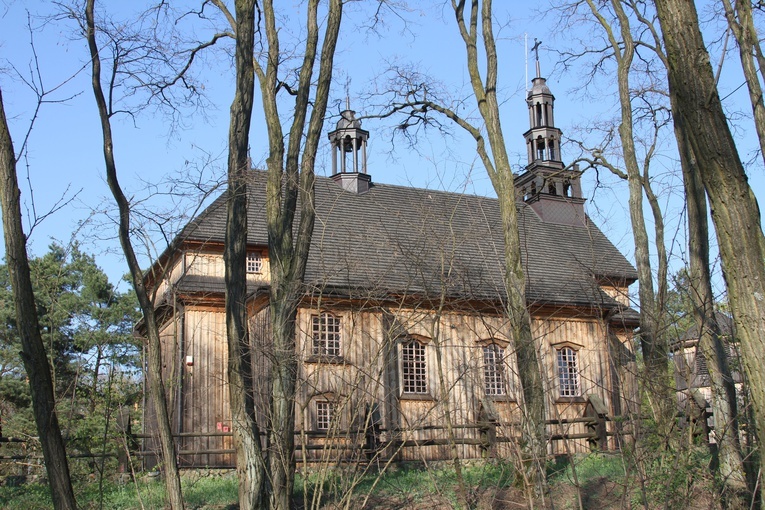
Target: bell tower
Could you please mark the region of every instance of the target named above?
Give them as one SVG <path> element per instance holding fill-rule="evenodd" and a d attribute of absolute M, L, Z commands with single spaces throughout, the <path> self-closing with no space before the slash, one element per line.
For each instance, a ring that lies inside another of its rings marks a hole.
<path fill-rule="evenodd" d="M 341 116 L 336 125 L 336 129 L 328 134 L 333 151 L 332 160 L 332 174 L 331 178 L 346 190 L 356 193 L 362 193 L 368 191 L 371 183 L 371 178 L 367 172 L 367 143 L 369 136 L 369 131 L 361 129 L 361 121 L 355 118 L 355 111 L 350 109 L 350 102 L 347 98 L 345 110 L 341 112 Z"/>
<path fill-rule="evenodd" d="M 575 225 L 583 225 L 585 221 L 584 204 L 585 200 L 582 196 L 580 178 L 582 173 L 576 166 L 572 169 L 566 168 L 561 159 L 560 144 L 562 133 L 554 124 L 554 97 L 541 74 L 538 52 L 540 43 L 535 40 L 535 44 L 532 49 L 536 54 L 536 73 L 526 99 L 529 113 L 529 129 L 524 133 L 527 149 L 528 163 L 523 174 L 515 176 L 515 187 L 519 199 L 529 204 L 542 220 L 548 222 Z"/>

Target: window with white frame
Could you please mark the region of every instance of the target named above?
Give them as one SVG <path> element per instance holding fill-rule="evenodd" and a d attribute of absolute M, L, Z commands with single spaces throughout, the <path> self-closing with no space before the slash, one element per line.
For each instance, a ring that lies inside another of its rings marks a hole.
<path fill-rule="evenodd" d="M 400 343 L 401 361 L 401 386 L 403 394 L 428 394 L 426 351 L 426 345 L 414 339 L 410 339 Z"/>
<path fill-rule="evenodd" d="M 487 345 L 483 346 L 483 371 L 485 392 L 487 396 L 501 396 L 506 395 L 506 379 L 504 361 L 504 349 L 495 343 L 492 343 Z"/>
<path fill-rule="evenodd" d="M 577 397 L 581 395 L 578 353 L 577 351 L 570 347 L 564 347 L 556 349 L 558 376 L 559 396 L 563 397 Z"/>
<path fill-rule="evenodd" d="M 334 413 L 334 405 L 332 402 L 324 400 L 315 400 L 316 412 L 316 430 L 325 431 L 330 430 Z"/>
<path fill-rule="evenodd" d="M 341 356 L 341 319 L 329 313 L 320 313 L 322 314 L 312 316 L 312 354 L 316 356 Z"/>
<path fill-rule="evenodd" d="M 249 274 L 257 274 L 262 272 L 263 268 L 263 263 L 262 254 L 259 252 L 248 252 L 246 258 L 246 272 Z"/>

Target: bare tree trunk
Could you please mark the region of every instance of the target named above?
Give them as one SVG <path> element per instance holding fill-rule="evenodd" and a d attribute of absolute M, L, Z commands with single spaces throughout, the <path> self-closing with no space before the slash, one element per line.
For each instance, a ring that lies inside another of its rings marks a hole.
<path fill-rule="evenodd" d="M 282 83 L 278 75 L 281 58 L 273 1 L 267 0 L 262 3 L 265 36 L 267 40 L 267 63 L 265 69 L 257 65 L 255 71 L 259 79 L 269 143 L 267 166 L 266 214 L 271 268 L 270 307 L 273 345 L 271 420 L 268 442 L 268 469 L 271 491 L 269 506 L 274 509 L 289 510 L 294 486 L 294 405 L 297 371 L 295 347 L 295 323 L 298 306 L 304 294 L 303 283 L 315 218 L 314 203 L 314 164 L 327 106 L 335 52 L 342 16 L 343 0 L 329 0 L 324 37 L 319 57 L 318 0 L 310 0 L 307 5 L 306 36 L 303 60 L 299 72 L 289 137 L 284 137 L 276 95 Z M 318 58 L 319 75 L 314 85 L 311 77 Z M 292 230 L 299 202 L 300 216 L 297 230 Z"/>
<path fill-rule="evenodd" d="M 765 374 L 761 365 L 765 352 L 765 240 L 761 227 L 759 209 L 756 199 L 749 185 L 722 108 L 708 55 L 699 27 L 695 5 L 685 0 L 657 0 L 656 4 L 667 54 L 670 94 L 675 120 L 686 133 L 710 202 L 735 329 L 734 333 L 742 348 L 742 359 L 752 398 L 757 431 L 760 439 L 765 437 Z"/>
<path fill-rule="evenodd" d="M 728 24 L 738 44 L 741 63 L 748 89 L 754 116 L 755 126 L 759 141 L 762 155 L 765 159 L 765 104 L 763 100 L 763 93 L 754 59 L 757 55 L 760 66 L 764 63 L 753 19 L 751 0 L 736 0 L 735 5 L 735 12 L 730 0 L 722 0 Z M 765 69 L 760 69 L 761 74 Z"/>
<path fill-rule="evenodd" d="M 118 207 L 119 213 L 119 238 L 131 275 L 133 285 L 143 315 L 148 342 L 147 351 L 148 385 L 149 393 L 154 405 L 159 435 L 162 466 L 164 470 L 168 504 L 172 510 L 184 508 L 175 449 L 167 407 L 165 390 L 162 378 L 161 345 L 158 327 L 153 304 L 145 287 L 143 273 L 134 251 L 130 237 L 130 206 L 119 184 L 114 156 L 113 141 L 110 120 L 110 114 L 101 84 L 101 63 L 96 40 L 96 31 L 94 17 L 94 0 L 88 0 L 86 6 L 87 39 L 89 47 L 92 67 L 92 87 L 98 109 L 103 139 L 103 149 L 107 181 Z"/>
<path fill-rule="evenodd" d="M 714 300 L 711 283 L 706 193 L 682 128 L 677 124 L 675 130 L 681 157 L 687 208 L 690 263 L 690 291 L 699 332 L 699 348 L 707 362 L 712 384 L 712 407 L 714 412 L 719 478 L 728 493 L 736 494 L 747 486 L 740 441 L 736 391 L 729 364 L 726 347 L 721 338 L 714 308 Z"/>
<path fill-rule="evenodd" d="M 497 59 L 496 46 L 493 34 L 492 0 L 484 0 L 479 11 L 479 0 L 471 0 L 468 26 L 465 22 L 465 0 L 453 0 L 452 4 L 460 32 L 466 47 L 468 71 L 479 110 L 484 123 L 491 152 L 490 157 L 485 142 L 479 130 L 467 124 L 451 112 L 446 113 L 476 139 L 478 153 L 489 175 L 498 198 L 504 234 L 505 286 L 507 297 L 507 313 L 516 350 L 519 374 L 523 395 L 523 435 L 529 484 L 527 490 L 536 490 L 540 494 L 546 492 L 545 471 L 546 446 L 545 431 L 545 399 L 541 368 L 536 344 L 531 332 L 531 322 L 527 307 L 525 289 L 526 283 L 522 262 L 513 174 L 507 153 L 499 113 L 499 105 L 496 94 L 497 86 Z M 484 84 L 479 70 L 478 39 L 478 20 L 480 16 L 486 62 L 486 75 Z"/>
<path fill-rule="evenodd" d="M 617 81 L 621 113 L 618 131 L 620 137 L 626 173 L 629 191 L 629 209 L 635 249 L 635 261 L 638 274 L 640 309 L 640 342 L 646 368 L 645 381 L 651 392 L 659 396 L 657 412 L 668 409 L 667 403 L 670 399 L 670 386 L 668 382 L 668 349 L 660 329 L 660 318 L 663 312 L 663 300 L 658 300 L 654 287 L 650 256 L 649 241 L 643 210 L 643 192 L 648 197 L 657 227 L 656 240 L 660 263 L 659 296 L 666 294 L 666 255 L 664 247 L 662 214 L 648 182 L 648 175 L 642 176 L 638 162 L 633 125 L 632 92 L 630 85 L 630 73 L 635 53 L 635 42 L 632 37 L 629 19 L 620 1 L 612 0 L 611 4 L 619 22 L 619 38 L 594 1 L 586 0 L 593 14 L 605 31 L 617 65 Z"/>
<path fill-rule="evenodd" d="M 6 261 L 9 272 L 15 306 L 16 320 L 22 347 L 21 355 L 29 382 L 35 421 L 43 453 L 55 509 L 73 510 L 77 508 L 70 477 L 65 448 L 59 426 L 50 368 L 39 327 L 37 312 L 33 291 L 26 248 L 26 238 L 22 227 L 20 199 L 16 170 L 16 159 L 4 109 L 2 94 L 0 90 L 0 198 L 5 244 Z"/>
<path fill-rule="evenodd" d="M 252 351 L 250 347 L 246 300 L 247 296 L 246 257 L 247 229 L 247 174 L 249 170 L 248 153 L 249 137 L 254 96 L 254 0 L 236 0 L 235 5 L 235 23 L 236 45 L 235 53 L 236 79 L 235 95 L 230 109 L 227 214 L 224 255 L 226 294 L 225 304 L 228 348 L 228 379 L 234 441 L 236 453 L 240 509 L 260 508 L 265 499 L 265 464 L 260 439 L 260 432 L 255 416 L 252 374 Z"/>

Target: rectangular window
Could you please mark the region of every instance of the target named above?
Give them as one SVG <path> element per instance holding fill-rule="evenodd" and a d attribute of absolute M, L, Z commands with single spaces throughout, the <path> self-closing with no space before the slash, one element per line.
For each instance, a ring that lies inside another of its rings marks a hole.
<path fill-rule="evenodd" d="M 559 391 L 560 397 L 576 397 L 580 396 L 580 387 L 578 363 L 578 352 L 570 347 L 564 347 L 557 350 L 557 358 Z"/>
<path fill-rule="evenodd" d="M 249 274 L 257 274 L 262 272 L 263 267 L 263 263 L 262 256 L 260 252 L 248 252 L 246 259 L 246 272 Z"/>
<path fill-rule="evenodd" d="M 427 381 L 426 351 L 425 345 L 415 340 L 410 340 L 401 344 L 401 375 L 402 389 L 403 393 L 416 394 L 428 394 Z"/>
<path fill-rule="evenodd" d="M 312 354 L 318 356 L 341 356 L 340 344 L 341 340 L 341 323 L 340 318 L 328 313 L 324 313 L 312 316 L 312 335 L 313 341 Z"/>
<path fill-rule="evenodd" d="M 485 392 L 487 396 L 498 396 L 506 394 L 504 368 L 504 350 L 496 344 L 490 344 L 483 347 L 484 371 L 484 378 Z"/>
<path fill-rule="evenodd" d="M 334 412 L 334 407 L 333 403 L 326 401 L 316 401 L 316 429 L 319 430 L 325 431 L 330 429 Z"/>

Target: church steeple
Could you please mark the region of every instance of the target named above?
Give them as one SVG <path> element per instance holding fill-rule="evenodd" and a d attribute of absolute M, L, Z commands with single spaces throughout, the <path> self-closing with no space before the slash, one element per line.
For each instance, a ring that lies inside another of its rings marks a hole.
<path fill-rule="evenodd" d="M 532 87 L 527 96 L 530 129 L 524 135 L 527 144 L 528 160 L 529 166 L 538 161 L 543 161 L 554 166 L 563 167 L 560 154 L 560 147 L 561 131 L 555 127 L 554 116 L 554 97 L 546 83 L 546 79 L 542 77 L 538 53 L 538 49 L 541 42 L 536 40 L 533 49 L 536 53 L 536 76 L 532 81 Z"/>
<path fill-rule="evenodd" d="M 544 221 L 568 224 L 584 224 L 585 218 L 580 181 L 581 172 L 577 168 L 567 169 L 562 162 L 560 147 L 562 132 L 554 124 L 554 97 L 541 74 L 538 51 L 541 42 L 536 40 L 532 49 L 536 54 L 536 73 L 526 99 L 529 113 L 529 129 L 523 135 L 526 141 L 528 161 L 525 172 L 515 178 L 515 185 L 519 198 L 530 204 L 537 213 Z"/>
<path fill-rule="evenodd" d="M 332 179 L 339 183 L 344 189 L 357 193 L 368 191 L 371 179 L 367 172 L 367 155 L 366 151 L 369 132 L 361 129 L 361 121 L 355 118 L 355 111 L 350 109 L 350 101 L 347 97 L 345 110 L 341 112 L 341 118 L 337 121 L 336 129 L 328 134 L 333 151 L 332 160 Z M 346 156 L 350 155 L 350 163 Z"/>

